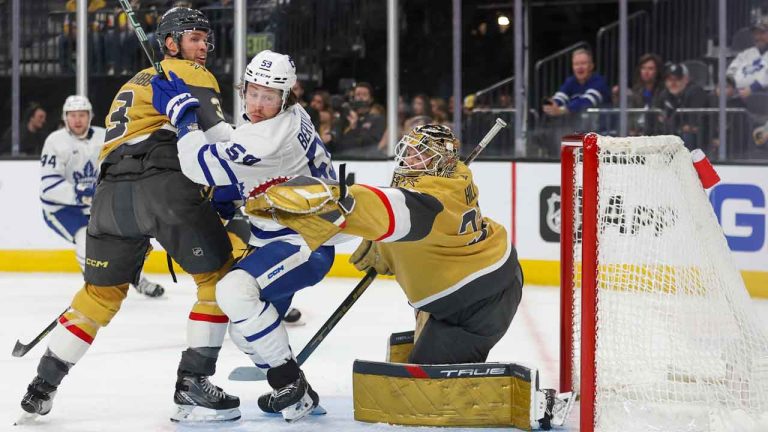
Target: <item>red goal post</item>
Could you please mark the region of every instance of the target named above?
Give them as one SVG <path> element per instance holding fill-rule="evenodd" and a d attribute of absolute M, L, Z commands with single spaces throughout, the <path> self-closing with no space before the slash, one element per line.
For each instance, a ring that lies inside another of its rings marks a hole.
<path fill-rule="evenodd" d="M 724 431 L 735 425 L 768 431 L 768 338 L 734 265 L 721 229 L 693 167 L 689 152 L 677 136 L 612 138 L 589 134 L 564 137 L 561 154 L 561 391 L 578 391 L 580 396 L 580 432 L 609 431 L 681 430 Z"/>

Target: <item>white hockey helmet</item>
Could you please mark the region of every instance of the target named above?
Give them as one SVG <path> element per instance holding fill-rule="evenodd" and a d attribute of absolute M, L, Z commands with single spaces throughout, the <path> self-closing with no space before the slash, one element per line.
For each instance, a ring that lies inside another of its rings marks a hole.
<path fill-rule="evenodd" d="M 282 100 L 281 113 L 285 108 L 286 100 L 297 80 L 295 64 L 290 56 L 274 52 L 270 50 L 263 50 L 256 55 L 247 65 L 243 79 L 244 80 L 242 89 L 243 103 L 245 105 L 245 91 L 247 83 L 251 83 L 282 91 Z"/>
<path fill-rule="evenodd" d="M 86 136 L 90 127 L 93 116 L 92 106 L 89 100 L 86 96 L 78 95 L 70 95 L 65 101 L 62 110 L 62 119 L 67 130 L 69 132 L 74 135 L 73 131 L 69 127 L 66 116 L 68 112 L 77 111 L 88 111 L 89 117 L 88 125 L 84 134 L 78 137 L 79 138 Z"/>

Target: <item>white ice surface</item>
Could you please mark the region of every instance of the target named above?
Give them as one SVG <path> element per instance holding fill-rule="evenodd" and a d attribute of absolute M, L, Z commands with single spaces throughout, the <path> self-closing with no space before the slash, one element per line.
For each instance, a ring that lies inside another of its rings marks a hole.
<path fill-rule="evenodd" d="M 262 415 L 256 405 L 257 396 L 269 389 L 265 382 L 230 382 L 226 377 L 234 367 L 248 365 L 248 361 L 228 339 L 224 343 L 213 382 L 241 398 L 242 421 L 218 426 L 187 426 L 171 423 L 168 419 L 173 410 L 172 397 L 177 364 L 185 344 L 186 318 L 194 301 L 194 286 L 190 277 L 182 276 L 177 285 L 167 276 L 151 275 L 151 279 L 163 283 L 167 295 L 161 299 L 148 299 L 131 290 L 120 312 L 108 327 L 102 329 L 88 353 L 72 370 L 60 387 L 51 413 L 33 424 L 14 427 L 13 423 L 21 413 L 19 402 L 35 372 L 38 361 L 46 347 L 46 340 L 22 358 L 13 358 L 10 353 L 16 340 L 27 343 L 64 309 L 82 282 L 78 274 L 22 274 L 0 273 L 0 290 L 3 294 L 3 311 L 0 329 L 0 431 L 54 431 L 58 432 L 119 431 L 334 431 L 478 431 L 499 429 L 470 429 L 420 428 L 361 423 L 353 420 L 352 403 L 352 364 L 355 359 L 383 361 L 389 333 L 413 329 L 413 316 L 402 292 L 392 280 L 376 280 L 303 366 L 308 379 L 321 397 L 321 404 L 329 411 L 327 416 L 312 416 L 295 424 L 287 424 L 279 417 Z M 551 287 L 526 286 L 521 305 L 509 331 L 491 353 L 489 361 L 517 362 L 540 368 L 542 387 L 558 387 L 558 368 L 559 308 L 558 290 Z M 302 310 L 305 326 L 288 328 L 293 348 L 296 354 L 356 284 L 355 279 L 327 279 L 316 286 L 302 291 L 294 298 L 294 305 Z M 764 316 L 768 316 L 768 301 L 755 301 Z"/>

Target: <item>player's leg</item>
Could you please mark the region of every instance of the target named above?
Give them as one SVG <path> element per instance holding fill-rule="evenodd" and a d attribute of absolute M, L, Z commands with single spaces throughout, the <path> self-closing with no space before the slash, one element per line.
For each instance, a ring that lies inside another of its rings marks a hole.
<path fill-rule="evenodd" d="M 87 243 L 86 282 L 83 288 L 77 292 L 68 311 L 64 313 L 49 337 L 49 344 L 37 367 L 37 375 L 28 388 L 21 404 L 23 409 L 30 413 L 44 415 L 50 411 L 53 397 L 57 388 L 69 371 L 82 357 L 90 347 L 99 329 L 109 323 L 119 309 L 128 289 L 128 281 L 136 278 L 140 269 L 141 258 L 148 248 L 148 242 L 145 238 L 131 239 L 121 239 L 109 236 L 101 238 L 88 235 Z"/>
<path fill-rule="evenodd" d="M 485 362 L 491 349 L 505 334 L 517 310 L 522 294 L 522 277 L 509 282 L 508 286 L 501 292 L 467 306 L 451 315 L 442 317 L 426 316 L 420 310 L 415 342 L 409 358 L 409 362 L 419 364 L 445 364 Z"/>
<path fill-rule="evenodd" d="M 217 215 L 203 198 L 198 186 L 192 183 L 180 173 L 174 172 L 167 175 L 154 176 L 141 183 L 141 193 L 153 196 L 153 201 L 147 203 L 147 214 L 152 214 L 156 219 L 145 223 L 155 223 L 155 236 L 158 241 L 181 267 L 194 278 L 197 288 L 197 300 L 188 317 L 187 333 L 188 347 L 182 354 L 177 374 L 176 391 L 173 398 L 179 408 L 171 420 L 178 421 L 222 421 L 235 420 L 240 417 L 238 398 L 228 394 L 209 382 L 209 377 L 215 373 L 216 362 L 227 330 L 228 319 L 216 302 L 216 285 L 230 268 L 233 261 L 229 239 Z"/>
<path fill-rule="evenodd" d="M 86 236 L 85 229 L 88 224 L 89 217 L 82 207 L 66 206 L 55 212 L 51 212 L 43 211 L 43 216 L 46 223 L 54 232 L 65 240 L 75 245 L 76 258 L 81 270 L 84 271 L 85 253 L 85 240 Z"/>
<path fill-rule="evenodd" d="M 312 253 L 308 249 L 281 242 L 276 242 L 253 251 L 236 265 L 234 269 L 220 282 L 217 293 L 217 301 L 230 318 L 235 332 L 243 335 L 243 340 L 238 345 L 261 369 L 267 369 L 268 383 L 275 390 L 261 402 L 268 407 L 267 412 L 281 412 L 286 420 L 295 421 L 308 414 L 319 402 L 318 396 L 312 389 L 293 357 L 288 341 L 287 333 L 281 319 L 290 303 L 291 296 L 298 290 L 315 284 L 321 280 L 329 269 L 333 259 L 333 248 L 325 248 L 317 253 Z"/>

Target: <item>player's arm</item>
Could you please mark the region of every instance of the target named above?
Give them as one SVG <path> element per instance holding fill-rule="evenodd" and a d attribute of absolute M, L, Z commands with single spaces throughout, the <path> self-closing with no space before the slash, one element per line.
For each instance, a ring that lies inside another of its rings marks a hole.
<path fill-rule="evenodd" d="M 300 233 L 312 250 L 340 232 L 369 240 L 385 242 L 404 241 L 415 241 L 423 238 L 431 231 L 435 218 L 443 209 L 441 202 L 433 196 L 401 188 L 381 188 L 365 185 L 351 185 L 343 192 L 336 181 L 303 176 L 298 176 L 286 182 L 270 186 L 263 191 L 257 188 L 246 202 L 246 212 L 252 216 L 272 219 Z"/>
<path fill-rule="evenodd" d="M 182 172 L 193 182 L 210 186 L 238 184 L 238 173 L 245 168 L 251 168 L 263 158 L 276 150 L 276 140 L 261 133 L 259 128 L 249 128 L 251 134 L 232 132 L 232 141 L 211 143 L 200 127 L 200 119 L 210 114 L 205 114 L 205 109 L 198 98 L 194 97 L 186 83 L 173 72 L 169 72 L 169 80 L 161 80 L 156 77 L 152 79 L 152 103 L 157 110 L 165 114 L 178 131 L 179 138 L 178 142 L 179 156 Z M 258 148 L 259 154 L 253 154 Z"/>
<path fill-rule="evenodd" d="M 63 146 L 58 146 L 56 142 L 51 138 L 55 135 L 51 134 L 45 141 L 40 160 L 41 166 L 40 198 L 42 202 L 52 204 L 73 205 L 77 204 L 75 189 L 75 185 L 67 181 L 65 177 L 65 169 L 69 159 L 70 155 Z"/>

